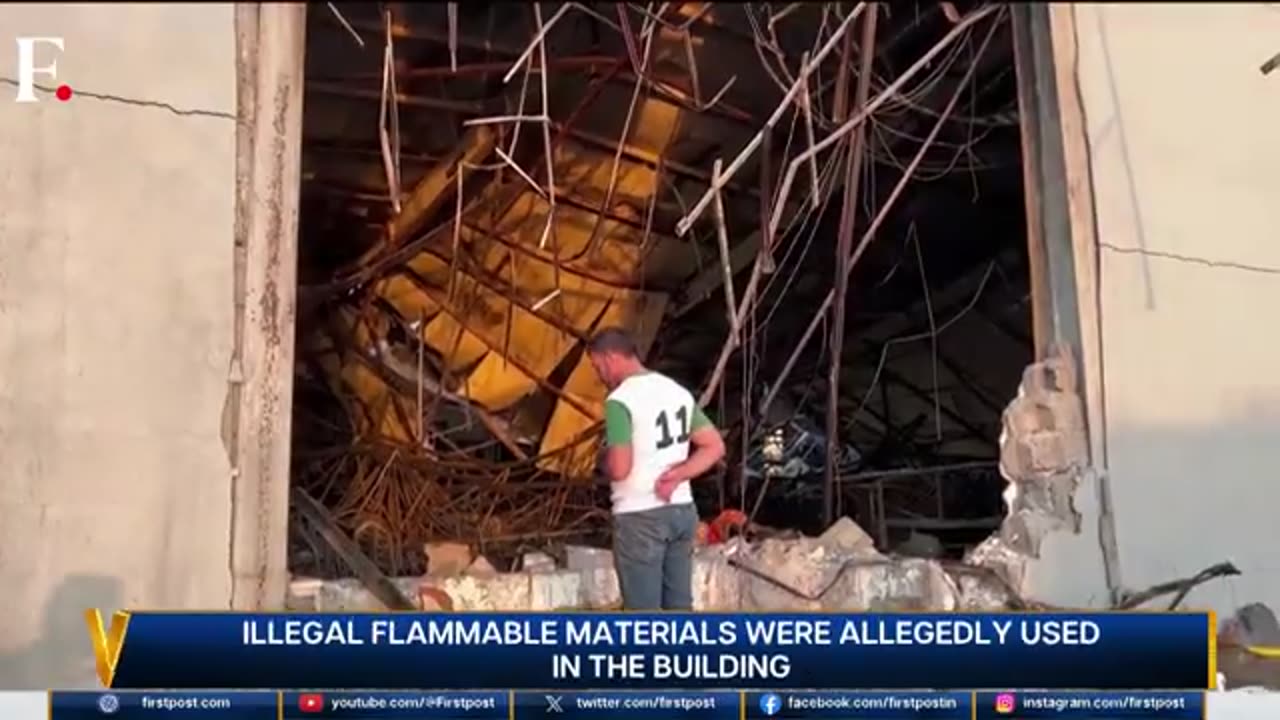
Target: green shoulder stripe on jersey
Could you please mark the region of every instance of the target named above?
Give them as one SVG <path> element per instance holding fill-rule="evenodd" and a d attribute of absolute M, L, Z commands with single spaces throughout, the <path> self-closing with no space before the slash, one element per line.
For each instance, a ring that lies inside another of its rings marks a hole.
<path fill-rule="evenodd" d="M 695 405 L 691 422 L 690 429 L 695 432 L 705 428 L 714 428 L 713 424 L 700 406 Z"/>
<path fill-rule="evenodd" d="M 605 412 L 605 437 L 606 445 L 610 447 L 625 445 L 630 443 L 632 439 L 632 423 L 630 413 L 627 408 L 622 402 L 615 400 L 606 400 L 604 408 Z"/>

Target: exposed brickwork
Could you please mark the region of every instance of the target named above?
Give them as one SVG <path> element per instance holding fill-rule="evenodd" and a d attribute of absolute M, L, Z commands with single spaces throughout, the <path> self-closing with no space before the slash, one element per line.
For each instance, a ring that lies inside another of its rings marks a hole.
<path fill-rule="evenodd" d="M 1083 410 L 1077 391 L 1076 374 L 1072 359 L 1060 355 L 1028 366 L 1024 372 L 1018 395 L 1005 410 L 1001 455 L 1002 469 L 1010 480 L 1020 482 L 1038 478 L 1046 478 L 1083 466 L 1088 460 Z"/>
<path fill-rule="evenodd" d="M 1026 367 L 1017 396 L 1004 411 L 1001 441 L 1001 471 L 1011 485 L 1005 496 L 1009 506 L 1009 515 L 998 537 L 1011 548 L 1030 557 L 1038 557 L 1041 538 L 1053 531 L 1080 532 L 1080 518 L 1073 505 L 1073 499 L 1082 471 L 1088 464 L 1087 434 L 1074 360 L 1063 349 L 1055 349 L 1049 358 Z"/>

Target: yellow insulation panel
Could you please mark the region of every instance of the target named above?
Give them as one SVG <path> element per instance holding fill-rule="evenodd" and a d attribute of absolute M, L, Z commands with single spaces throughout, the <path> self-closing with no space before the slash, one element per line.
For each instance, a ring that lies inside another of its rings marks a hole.
<path fill-rule="evenodd" d="M 593 212 L 561 203 L 556 208 L 556 224 L 553 236 L 549 236 L 542 251 L 538 251 L 550 206 L 549 201 L 532 192 L 526 192 L 518 198 L 493 232 L 508 243 L 517 244 L 550 260 L 558 246 L 562 266 L 587 272 L 611 284 L 630 285 L 636 281 L 643 232 L 631 226 L 608 219 L 600 220 L 601 230 L 598 251 L 594 254 L 586 253 L 598 216 Z M 512 252 L 505 243 L 475 234 L 474 241 L 477 255 L 485 258 L 487 268 Z M 516 253 L 517 258 L 528 257 L 529 252 Z M 607 184 L 607 170 L 603 179 Z"/>
<path fill-rule="evenodd" d="M 641 277 L 643 230 L 608 218 L 598 221 L 596 213 L 561 203 L 556 206 L 554 233 L 543 240 L 551 202 L 530 189 L 519 193 L 486 234 L 464 228 L 460 233 L 461 249 L 442 241 L 406 263 L 415 277 L 400 274 L 380 284 L 378 292 L 408 322 L 429 318 L 421 328 L 422 339 L 443 356 L 453 371 L 471 370 L 458 392 L 491 411 L 505 410 L 539 387 L 540 380 L 549 376 L 579 341 L 562 326 L 587 336 L 598 325 L 619 325 L 633 330 L 645 351 L 652 342 L 667 301 L 666 295 L 620 289 Z M 598 422 L 605 392 L 585 356 L 580 358 L 563 390 L 595 415 L 586 414 L 562 400 L 557 400 L 542 439 L 542 454 L 564 447 Z M 577 198 L 584 207 L 596 207 L 607 193 L 613 171 L 613 155 L 563 142 L 556 149 L 557 187 Z M 412 435 L 391 407 L 392 389 L 359 361 L 348 360 L 339 375 L 372 411 L 380 433 L 408 441 Z M 657 183 L 655 171 L 635 163 L 621 165 L 609 212 L 641 225 Z M 639 107 L 628 143 L 660 154 L 677 132 L 681 111 L 669 103 L 649 99 Z M 588 474 L 594 464 L 594 443 L 586 443 L 574 456 L 543 460 L 544 468 L 574 475 Z M 369 332 L 356 327 L 357 347 L 369 347 Z M 496 197 L 513 189 L 494 184 L 486 192 Z M 587 252 L 596 234 L 596 252 Z M 492 221 L 476 217 L 475 226 Z M 454 279 L 451 265 L 461 268 Z"/>
<path fill-rule="evenodd" d="M 547 377 L 573 343 L 573 338 L 468 276 L 460 274 L 458 278 L 458 300 L 454 305 L 459 316 L 467 319 L 468 328 L 492 350 L 471 373 L 467 381 L 468 397 L 491 410 L 505 409 L 538 386 L 534 378 Z"/>
<path fill-rule="evenodd" d="M 578 339 L 559 328 L 566 327 L 586 335 L 605 306 L 621 291 L 614 286 L 574 273 L 572 263 L 557 269 L 553 256 L 536 250 L 550 205 L 535 193 L 527 192 L 518 197 L 504 218 L 520 218 L 509 227 L 500 222 L 497 232 L 527 250 L 515 251 L 506 244 L 476 232 L 464 232 L 467 249 L 482 267 L 473 271 L 485 274 L 483 283 L 469 276 L 459 278 L 459 286 L 478 296 L 479 302 L 467 311 L 468 327 L 486 340 L 497 352 L 481 361 L 468 379 L 467 388 L 472 398 L 493 410 L 508 407 L 539 386 L 534 377 L 545 378 L 556 368 Z M 563 250 L 586 250 L 595 216 L 572 208 L 557 208 L 557 237 Z M 515 305 L 490 288 L 501 288 L 518 299 Z M 605 242 L 601 254 L 607 256 L 615 243 Z M 537 315 L 524 308 L 538 307 Z M 507 338 L 509 312 L 511 336 Z M 542 317 L 554 318 L 554 325 Z"/>
<path fill-rule="evenodd" d="M 479 338 L 467 330 L 450 314 L 441 311 L 421 329 L 422 340 L 441 354 L 450 372 L 459 372 L 471 367 L 489 352 L 488 346 Z"/>
<path fill-rule="evenodd" d="M 410 279 L 405 274 L 396 274 L 378 283 L 377 293 L 390 304 L 402 318 L 408 322 L 420 322 L 432 317 L 441 310 L 438 305 Z"/>
<path fill-rule="evenodd" d="M 456 372 L 472 366 L 488 351 L 488 347 L 471 333 L 462 329 L 462 338 L 457 337 L 461 327 L 451 315 L 441 312 L 441 305 L 416 282 L 402 273 L 390 277 L 379 285 L 378 292 L 407 322 L 418 322 L 426 318 L 419 332 L 423 341 L 440 353 L 450 371 Z M 438 278 L 442 264 L 429 256 L 425 258 L 420 256 L 409 263 L 410 267 L 419 270 L 419 275 L 430 272 L 431 278 L 425 278 L 429 284 Z M 441 297 L 447 297 L 447 291 L 441 291 Z"/>
<path fill-rule="evenodd" d="M 658 153 L 663 153 L 678 132 L 682 113 L 682 109 L 675 105 L 661 100 L 649 99 L 638 108 L 637 117 L 633 123 L 629 140 L 630 144 Z"/>
<path fill-rule="evenodd" d="M 373 423 L 373 427 L 363 428 L 366 432 L 374 429 L 377 435 L 390 441 L 407 443 L 412 441 L 413 435 L 411 429 L 406 428 L 400 414 L 395 411 L 394 403 L 395 393 L 378 375 L 359 360 L 353 360 L 343 365 L 342 380 L 350 390 L 360 398 Z"/>

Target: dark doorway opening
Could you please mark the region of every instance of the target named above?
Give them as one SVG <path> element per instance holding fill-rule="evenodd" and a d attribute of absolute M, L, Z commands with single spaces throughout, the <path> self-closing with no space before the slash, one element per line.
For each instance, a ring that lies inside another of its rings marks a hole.
<path fill-rule="evenodd" d="M 725 3 L 673 4 L 661 18 L 637 6 L 544 6 L 474 3 L 449 5 L 339 3 L 309 13 L 303 171 L 293 482 L 384 574 L 409 575 L 424 571 L 423 544 L 451 539 L 477 547 L 499 566 L 526 550 L 607 538 L 607 491 L 593 476 L 599 391 L 582 373 L 582 339 L 604 323 L 640 327 L 652 366 L 699 390 L 715 383 L 708 409 L 730 440 L 727 468 L 695 485 L 703 515 L 739 509 L 761 525 L 813 533 L 823 530 L 825 467 L 834 464 L 833 510 L 860 523 L 883 548 L 928 555 L 957 555 L 989 535 L 1004 518 L 997 462 L 1001 415 L 1032 355 L 1025 213 L 1013 48 L 1005 10 L 971 3 L 910 3 L 879 11 L 868 97 L 885 97 L 868 119 L 851 227 L 854 247 L 884 208 L 884 217 L 850 269 L 838 384 L 837 453 L 826 450 L 831 321 L 820 309 L 835 284 L 850 134 L 808 163 L 797 159 L 854 115 L 861 22 L 849 4 L 796 5 L 792 10 Z M 298 574 L 333 576 L 352 572 L 303 518 L 291 530 L 291 569 Z M 741 304 L 763 240 L 774 246 L 755 301 L 742 316 L 740 345 L 714 373 L 730 331 L 724 288 L 727 275 Z M 832 47 L 759 146 L 747 149 L 804 68 L 829 43 Z M 682 235 L 679 226 L 705 196 L 716 168 L 735 168 L 721 195 L 722 214 L 710 208 Z M 923 154 L 900 193 L 893 191 L 923 146 Z M 796 168 L 787 198 L 778 193 L 790 167 Z"/>

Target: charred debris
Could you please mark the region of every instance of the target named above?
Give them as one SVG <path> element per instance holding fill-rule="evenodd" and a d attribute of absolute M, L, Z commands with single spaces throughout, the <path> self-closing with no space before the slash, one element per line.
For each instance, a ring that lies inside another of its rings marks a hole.
<path fill-rule="evenodd" d="M 740 510 L 758 534 L 773 526 L 816 535 L 841 515 L 856 519 L 880 550 L 954 558 L 992 533 L 1005 517 L 997 462 L 1001 415 L 1032 355 L 1018 103 L 1007 6 L 975 3 L 619 3 L 475 4 L 339 3 L 313 6 L 308 26 L 290 564 L 295 573 L 325 577 L 423 574 L 430 543 L 463 542 L 501 567 L 527 551 L 607 538 L 606 492 L 594 475 L 604 391 L 583 355 L 583 340 L 601 325 L 626 325 L 643 340 L 650 364 L 696 389 L 730 442 L 730 462 L 696 488 L 704 514 Z"/>

